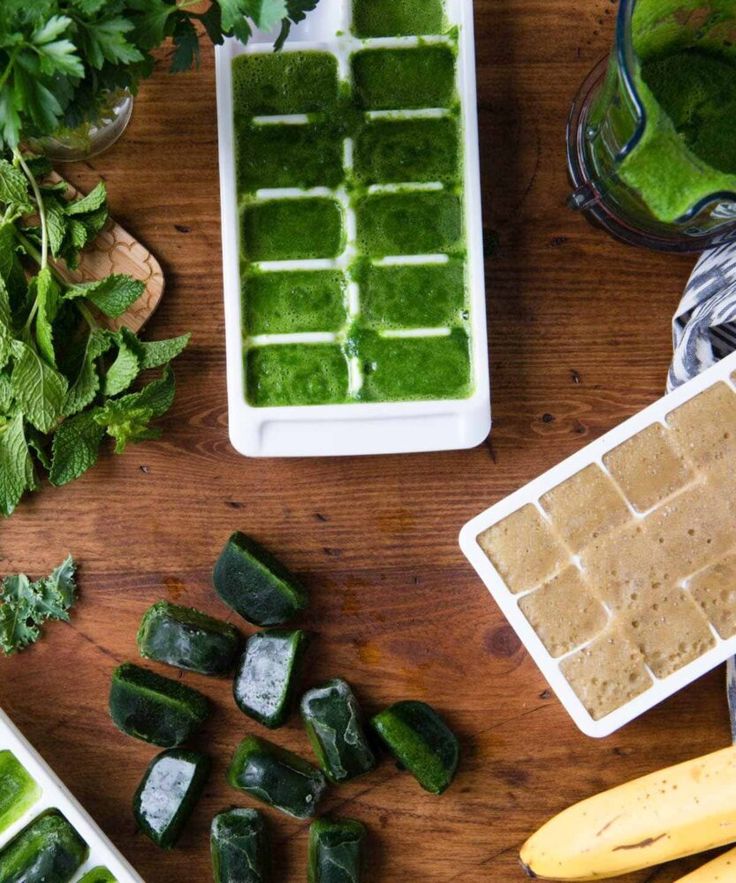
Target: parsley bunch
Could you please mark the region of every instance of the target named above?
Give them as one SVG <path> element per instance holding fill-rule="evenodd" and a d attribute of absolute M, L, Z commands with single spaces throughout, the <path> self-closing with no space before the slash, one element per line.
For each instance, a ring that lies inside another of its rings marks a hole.
<path fill-rule="evenodd" d="M 175 391 L 174 376 L 169 364 L 186 346 L 190 336 L 146 343 L 126 328 L 113 332 L 100 325 L 95 316 L 119 317 L 143 294 L 144 283 L 122 274 L 84 283 L 67 284 L 54 265 L 60 260 L 72 268 L 78 264 L 80 250 L 102 230 L 108 218 L 105 187 L 101 182 L 88 196 L 69 202 L 63 196 L 64 185 L 48 185 L 41 183 L 49 168 L 45 161 L 25 157 L 16 150 L 11 158 L 0 158 L 0 514 L 10 515 L 26 491 L 37 489 L 39 467 L 47 471 L 52 485 L 66 485 L 96 463 L 105 434 L 114 439 L 116 452 L 121 453 L 128 443 L 159 437 L 160 429 L 150 424 L 172 406 Z M 135 391 L 129 389 L 142 372 L 163 367 L 161 375 Z M 30 276 L 29 265 L 38 272 Z"/>
<path fill-rule="evenodd" d="M 38 640 L 41 635 L 41 626 L 48 621 L 70 621 L 69 612 L 76 599 L 75 563 L 70 555 L 49 576 L 32 582 L 24 573 L 6 577 L 0 584 L 0 647 L 7 656 L 24 649 Z"/>
<path fill-rule="evenodd" d="M 151 74 L 155 62 L 151 52 L 171 37 L 174 43 L 171 71 L 185 71 L 199 62 L 198 24 L 204 29 L 214 43 L 222 43 L 224 36 L 234 36 L 247 43 L 254 27 L 269 31 L 281 23 L 281 32 L 275 48 L 282 46 L 293 23 L 302 21 L 319 0 L 211 0 L 207 5 L 198 0 L 0 0 L 0 146 L 14 148 L 22 138 L 42 137 L 64 128 L 74 129 L 86 121 L 97 122 L 109 102 L 109 96 L 126 88 L 135 94 L 141 80 Z"/>

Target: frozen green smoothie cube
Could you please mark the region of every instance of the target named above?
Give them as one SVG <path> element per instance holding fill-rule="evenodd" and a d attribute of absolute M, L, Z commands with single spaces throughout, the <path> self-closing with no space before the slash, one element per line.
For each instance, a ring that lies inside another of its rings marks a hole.
<path fill-rule="evenodd" d="M 109 703 L 110 716 L 120 730 L 128 735 L 162 747 L 175 747 L 181 745 L 195 734 L 209 717 L 210 711 L 208 700 L 199 692 L 181 683 L 130 663 L 124 663 L 113 672 Z"/>
<path fill-rule="evenodd" d="M 306 608 L 308 601 L 307 593 L 298 580 L 267 550 L 253 539 L 240 532 L 236 532 L 230 537 L 216 563 L 213 575 L 214 588 L 223 602 L 248 621 L 263 627 L 284 624 Z"/>
<path fill-rule="evenodd" d="M 262 813 L 256 810 L 247 808 L 235 808 L 218 814 L 213 820 L 211 830 L 211 848 L 214 883 L 268 883 L 272 879 L 270 871 L 271 866 L 269 841 L 265 819 Z"/>
<path fill-rule="evenodd" d="M 317 806 L 327 787 L 327 783 L 321 771 L 291 752 L 264 740 L 250 735 L 237 748 L 228 773 L 228 780 L 231 785 L 272 806 L 296 818 L 302 819 L 311 818 L 316 812 Z"/>
<path fill-rule="evenodd" d="M 352 59 L 352 68 L 357 104 L 367 110 L 391 110 L 421 108 L 442 108 L 451 106 L 456 97 L 455 80 L 456 55 L 451 47 L 439 45 L 425 45 L 420 47 L 389 49 L 367 49 L 357 52 Z"/>
<path fill-rule="evenodd" d="M 252 53 L 239 55 L 233 62 L 233 104 L 235 117 L 299 114 L 308 114 L 328 110 L 334 107 L 338 98 L 338 67 L 336 57 L 326 52 L 287 52 Z"/>
<path fill-rule="evenodd" d="M 137 637 L 140 656 L 190 671 L 212 676 L 225 676 L 234 668 L 242 638 L 236 628 L 225 622 L 209 616 L 195 609 L 172 604 L 166 601 L 160 601 L 153 605 L 143 617 Z"/>
<path fill-rule="evenodd" d="M 346 293 L 346 279 L 340 271 L 300 271 L 257 273 L 246 277 L 243 287 L 243 311 L 246 334 L 253 335 L 301 333 L 306 332 L 337 332 L 347 322 Z"/>
<path fill-rule="evenodd" d="M 40 815 L 15 836 L 0 852 L 0 882 L 5 883 L 69 883 L 86 860 L 89 852 L 87 845 L 63 815 L 57 810 L 50 810 Z"/>
<path fill-rule="evenodd" d="M 300 188 L 305 189 L 321 186 L 331 188 L 337 187 L 344 180 L 343 157 L 343 139 L 333 126 L 325 124 L 255 124 L 244 120 L 236 129 L 238 190 L 242 193 L 251 193 L 262 188 Z"/>
<path fill-rule="evenodd" d="M 340 346 L 336 344 L 295 343 L 264 346 L 251 349 L 246 356 L 246 394 L 249 402 L 257 407 L 333 404 L 342 403 L 347 399 L 349 390 L 349 372 L 347 360 Z"/>
<path fill-rule="evenodd" d="M 463 227 L 461 199 L 454 193 L 442 190 L 371 194 L 363 198 L 356 207 L 358 240 L 365 254 L 375 258 L 405 255 L 424 255 L 450 252 L 461 246 Z"/>
<path fill-rule="evenodd" d="M 426 703 L 410 700 L 398 702 L 374 717 L 371 722 L 375 731 L 401 765 L 412 773 L 422 787 L 431 793 L 442 794 L 453 780 L 459 763 L 459 744 L 456 736 L 433 708 Z"/>
<path fill-rule="evenodd" d="M 353 0 L 353 32 L 360 38 L 423 35 L 440 34 L 445 26 L 443 0 Z"/>
<path fill-rule="evenodd" d="M 301 704 L 301 712 L 309 738 L 322 769 L 332 782 L 341 783 L 368 772 L 375 768 L 376 760 L 364 730 L 362 711 L 355 696 L 347 682 L 338 678 L 305 692 Z"/>
<path fill-rule="evenodd" d="M 366 830 L 361 822 L 350 819 L 319 819 L 310 825 L 308 860 L 308 883 L 360 883 L 363 864 Z"/>
<path fill-rule="evenodd" d="M 26 770 L 9 750 L 2 750 L 0 754 L 0 833 L 7 829 L 25 813 L 41 797 L 41 789 Z"/>
<path fill-rule="evenodd" d="M 210 771 L 210 759 L 200 752 L 177 749 L 163 752 L 152 760 L 135 795 L 133 805 L 135 818 L 139 828 L 158 846 L 168 849 L 175 845 L 202 792 Z"/>
<path fill-rule="evenodd" d="M 300 630 L 289 631 L 276 629 L 253 634 L 248 640 L 234 679 L 233 690 L 236 704 L 247 715 L 270 729 L 276 729 L 284 724 L 291 709 L 294 693 L 299 680 L 301 664 L 308 642 L 307 634 Z"/>
<path fill-rule="evenodd" d="M 96 867 L 83 876 L 78 883 L 117 883 L 117 880 L 111 872 L 107 868 L 101 867 Z"/>
<path fill-rule="evenodd" d="M 457 180 L 459 169 L 460 145 L 457 121 L 452 117 L 398 120 L 392 119 L 380 119 L 367 122 L 359 131 L 355 139 L 354 172 L 359 181 L 367 185 L 408 182 L 415 183 L 438 182 L 448 183 Z"/>
<path fill-rule="evenodd" d="M 242 246 L 244 257 L 252 261 L 281 261 L 303 259 L 329 259 L 337 257 L 344 248 L 343 212 L 340 203 L 334 199 L 319 196 L 318 198 L 281 199 L 249 204 L 244 210 L 242 222 Z"/>
<path fill-rule="evenodd" d="M 365 401 L 398 401 L 466 398 L 472 393 L 469 341 L 465 331 L 456 328 L 450 334 L 439 336 L 398 338 L 381 336 L 373 332 L 363 332 L 358 339 L 358 353 L 364 377 L 361 398 Z"/>
<path fill-rule="evenodd" d="M 449 327 L 461 325 L 467 320 L 465 268 L 462 260 L 451 260 L 443 264 L 377 266 L 366 263 L 359 273 L 361 296 L 361 318 L 365 324 L 376 329 L 408 328 L 412 329 Z"/>

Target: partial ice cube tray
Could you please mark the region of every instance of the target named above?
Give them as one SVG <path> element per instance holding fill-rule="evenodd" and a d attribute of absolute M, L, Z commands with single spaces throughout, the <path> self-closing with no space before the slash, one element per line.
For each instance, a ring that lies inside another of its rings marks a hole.
<path fill-rule="evenodd" d="M 233 38 L 217 49 L 217 85 L 230 441 L 243 455 L 265 457 L 379 454 L 469 448 L 481 443 L 491 429 L 491 416 L 486 317 L 472 0 L 445 0 L 446 28 L 458 27 L 457 93 L 461 99 L 460 118 L 464 136 L 463 177 L 463 215 L 466 249 L 470 349 L 473 391 L 468 398 L 274 407 L 255 407 L 247 401 L 243 345 L 243 316 L 239 238 L 240 222 L 236 180 L 236 158 L 233 119 L 232 59 L 244 52 L 271 52 L 274 35 L 256 34 L 246 48 Z M 351 53 L 369 47 L 390 48 L 449 42 L 445 35 L 356 39 L 351 34 L 352 0 L 332 0 L 320 4 L 292 33 L 283 52 L 316 50 L 336 55 L 342 79 L 349 78 Z M 350 242 L 355 236 L 355 216 L 346 210 L 348 249 L 333 265 L 344 269 L 352 258 Z M 414 264 L 426 261 L 427 255 L 399 259 L 400 263 Z M 318 189 L 314 194 L 336 195 L 344 204 L 347 199 L 344 193 Z M 303 267 L 314 270 L 315 260 L 301 263 Z M 301 262 L 293 261 L 289 269 L 297 269 Z M 355 285 L 348 296 L 356 299 Z M 267 191 L 268 199 L 279 194 Z"/>
<path fill-rule="evenodd" d="M 462 549 L 577 726 L 592 738 L 608 736 L 736 653 L 736 353 L 630 419 L 467 523 L 459 534 Z"/>
<path fill-rule="evenodd" d="M 0 711 L 0 756 L 8 766 L 12 761 L 5 752 L 9 752 L 19 766 L 17 795 L 0 790 L 0 854 L 12 839 L 44 812 L 55 809 L 61 813 L 88 846 L 90 855 L 71 880 L 78 883 L 93 869 L 106 868 L 118 883 L 143 883 L 143 879 L 138 875 L 40 756 L 23 736 L 4 712 Z M 0 762 L 0 776 L 4 766 Z"/>

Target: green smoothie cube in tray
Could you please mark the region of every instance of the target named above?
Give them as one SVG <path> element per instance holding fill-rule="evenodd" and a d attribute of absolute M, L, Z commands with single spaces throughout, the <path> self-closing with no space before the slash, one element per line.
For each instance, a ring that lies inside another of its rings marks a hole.
<path fill-rule="evenodd" d="M 256 809 L 236 808 L 218 814 L 213 820 L 211 828 L 211 847 L 214 883 L 270 883 L 272 877 L 270 872 L 271 860 L 269 840 L 264 816 Z"/>
<path fill-rule="evenodd" d="M 356 178 L 362 183 L 368 185 L 409 182 L 435 182 L 452 183 L 456 181 L 459 172 L 460 146 L 457 121 L 450 116 L 424 119 L 381 119 L 370 121 L 358 132 L 355 143 L 354 170 Z"/>
<path fill-rule="evenodd" d="M 7 750 L 0 750 L 0 834 L 19 819 L 24 813 L 38 801 L 41 795 L 41 789 L 11 751 Z"/>
<path fill-rule="evenodd" d="M 297 271 L 258 273 L 247 276 L 244 282 L 243 309 L 245 330 L 251 335 L 283 334 L 313 332 L 337 332 L 347 323 L 347 278 L 341 271 L 325 270 L 320 271 Z"/>
<path fill-rule="evenodd" d="M 285 456 L 374 453 L 471 447 L 484 439 L 491 425 L 478 158 L 472 0 L 336 0 L 321 3 L 303 24 L 294 28 L 283 52 L 274 56 L 270 40 L 257 33 L 245 48 L 232 39 L 217 50 L 230 430 L 234 448 L 247 454 Z"/>
<path fill-rule="evenodd" d="M 344 154 L 342 141 L 335 137 L 334 128 L 323 123 L 309 124 L 276 123 L 272 124 L 255 123 L 248 121 L 241 126 L 238 134 L 239 148 L 237 160 L 239 189 L 244 193 L 251 193 L 263 188 L 296 188 L 307 189 L 319 186 L 336 187 L 344 180 L 343 158 Z"/>
<path fill-rule="evenodd" d="M 246 205 L 243 215 L 243 253 L 245 258 L 252 261 L 286 261 L 312 259 L 336 258 L 344 249 L 344 234 L 342 210 L 339 202 L 332 198 L 321 198 L 280 199 Z"/>
<path fill-rule="evenodd" d="M 282 406 L 328 404 L 337 404 L 347 401 L 349 393 L 349 365 L 344 351 L 339 345 L 305 343 L 301 344 L 278 344 L 254 348 L 247 354 L 246 383 L 248 400 L 256 406 Z"/>
<path fill-rule="evenodd" d="M 0 710 L 0 883 L 125 883 L 144 883 L 140 877 L 119 853 L 95 823 L 4 713 Z"/>
<path fill-rule="evenodd" d="M 309 834 L 308 869 L 308 883 L 360 883 L 364 856 L 364 845 L 367 833 L 363 824 L 358 821 L 350 819 L 320 819 L 311 824 Z"/>
<path fill-rule="evenodd" d="M 443 31 L 445 24 L 444 10 L 442 0 L 353 0 L 353 31 L 356 36 L 363 38 L 437 34 Z"/>
<path fill-rule="evenodd" d="M 322 52 L 285 52 L 276 54 L 271 52 L 241 55 L 233 62 L 233 103 L 245 117 L 302 114 L 308 114 L 332 110 L 337 103 L 339 88 L 337 60 L 333 54 Z"/>
<path fill-rule="evenodd" d="M 362 301 L 361 319 L 363 324 L 375 329 L 389 329 L 442 328 L 463 325 L 468 318 L 468 307 L 464 263 L 460 260 L 451 260 L 446 263 L 438 264 L 377 266 L 368 262 L 360 270 Z"/>
<path fill-rule="evenodd" d="M 356 103 L 363 109 L 372 111 L 450 107 L 456 99 L 455 82 L 455 69 L 456 57 L 453 47 L 438 45 L 426 45 L 421 47 L 389 49 L 364 49 L 355 54 L 352 59 L 352 72 L 355 88 Z"/>

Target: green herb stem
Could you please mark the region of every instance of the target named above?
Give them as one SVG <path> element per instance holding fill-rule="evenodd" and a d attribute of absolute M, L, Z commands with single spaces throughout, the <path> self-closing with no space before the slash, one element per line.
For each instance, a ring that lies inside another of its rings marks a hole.
<path fill-rule="evenodd" d="M 2 90 L 6 84 L 11 74 L 21 47 L 16 47 L 10 52 L 7 65 L 0 79 L 0 90 Z"/>
<path fill-rule="evenodd" d="M 38 184 L 35 177 L 28 166 L 18 148 L 14 148 L 13 153 L 15 159 L 21 167 L 31 186 L 37 206 L 40 220 L 41 230 L 41 246 L 40 263 L 41 269 L 45 269 L 48 264 L 48 234 L 46 212 L 44 202 Z"/>

